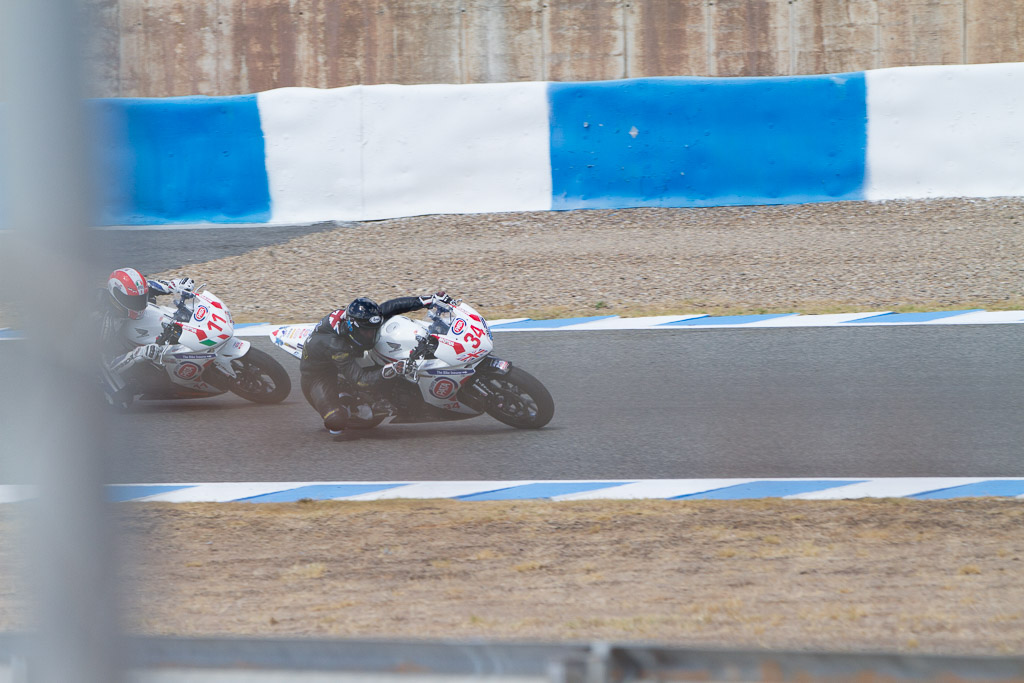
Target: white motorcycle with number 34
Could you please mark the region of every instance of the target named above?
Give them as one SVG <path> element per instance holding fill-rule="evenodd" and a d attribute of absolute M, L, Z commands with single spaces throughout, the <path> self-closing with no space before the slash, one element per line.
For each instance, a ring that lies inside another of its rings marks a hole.
<path fill-rule="evenodd" d="M 363 358 L 363 366 L 401 367 L 400 375 L 385 383 L 386 396 L 395 409 L 386 414 L 375 415 L 376 425 L 388 421 L 394 424 L 458 420 L 470 418 L 486 413 L 512 427 L 527 429 L 542 428 L 553 418 L 554 400 L 542 383 L 524 370 L 492 355 L 493 337 L 486 321 L 473 307 L 462 301 L 447 303 L 436 302 L 428 309 L 427 320 L 418 320 L 401 315 L 392 317 L 384 322 L 374 345 Z M 303 343 L 313 328 L 309 326 L 285 326 L 271 331 L 271 338 L 276 344 L 296 357 L 301 357 Z"/>

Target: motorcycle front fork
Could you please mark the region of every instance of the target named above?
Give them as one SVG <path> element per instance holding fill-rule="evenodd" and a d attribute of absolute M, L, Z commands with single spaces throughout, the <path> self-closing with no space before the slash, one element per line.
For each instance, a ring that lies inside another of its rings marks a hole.
<path fill-rule="evenodd" d="M 499 398 L 490 388 L 486 383 L 486 376 L 478 375 L 464 388 L 459 393 L 459 400 L 465 405 L 472 409 L 483 412 Z"/>

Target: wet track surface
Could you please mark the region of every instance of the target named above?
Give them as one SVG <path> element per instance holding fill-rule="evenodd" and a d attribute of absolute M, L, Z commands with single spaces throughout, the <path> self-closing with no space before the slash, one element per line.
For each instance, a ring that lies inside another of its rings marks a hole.
<path fill-rule="evenodd" d="M 297 361 L 264 340 L 255 340 L 290 369 L 295 384 L 291 396 L 280 405 L 258 406 L 231 395 L 201 400 L 144 402 L 112 422 L 111 439 L 134 444 L 131 454 L 117 457 L 116 482 L 152 482 L 654 478 L 927 476 L 1020 476 L 1024 435 L 1024 370 L 1018 362 L 1021 328 L 1011 325 L 893 327 L 496 334 L 496 354 L 518 363 L 546 383 L 555 398 L 556 414 L 548 428 L 520 432 L 485 416 L 458 423 L 384 426 L 361 435 L 333 440 L 298 391 Z M 0 344 L 0 358 L 8 362 L 17 343 Z"/>

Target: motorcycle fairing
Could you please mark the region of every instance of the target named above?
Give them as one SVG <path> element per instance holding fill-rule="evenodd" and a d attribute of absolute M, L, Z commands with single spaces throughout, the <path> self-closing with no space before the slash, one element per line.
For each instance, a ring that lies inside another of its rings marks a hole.
<path fill-rule="evenodd" d="M 143 388 L 144 399 L 200 397 L 224 393 L 226 389 L 214 385 L 204 379 L 211 365 L 228 377 L 235 377 L 230 361 L 245 355 L 251 346 L 250 342 L 233 338 L 234 325 L 230 313 L 219 298 L 211 292 L 200 292 L 192 299 L 175 308 L 150 303 L 140 319 L 125 328 L 124 335 L 135 345 L 139 346 L 155 342 L 164 333 L 164 325 L 174 322 L 182 327 L 177 343 L 179 350 L 163 357 L 163 370 L 159 373 L 162 383 L 155 376 L 147 379 Z"/>
<path fill-rule="evenodd" d="M 414 320 L 405 316 L 395 316 L 386 321 L 369 356 L 380 365 L 409 358 L 413 351 L 428 337 L 437 341 L 429 346 L 432 350 L 426 359 L 419 360 L 416 379 L 404 378 L 417 384 L 422 399 L 425 403 L 448 413 L 471 416 L 479 415 L 482 411 L 468 405 L 458 393 L 471 382 L 475 366 L 482 362 L 494 347 L 488 326 L 482 317 L 468 304 L 460 304 L 430 311 L 428 322 Z"/>
<path fill-rule="evenodd" d="M 270 337 L 272 342 L 293 356 L 297 358 L 301 359 L 303 346 L 305 341 L 313 331 L 315 325 L 287 325 L 276 328 L 270 332 Z"/>

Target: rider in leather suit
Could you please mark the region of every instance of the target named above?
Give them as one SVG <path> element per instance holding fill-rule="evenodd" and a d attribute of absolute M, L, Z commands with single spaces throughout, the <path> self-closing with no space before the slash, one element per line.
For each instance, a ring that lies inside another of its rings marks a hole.
<path fill-rule="evenodd" d="M 300 364 L 301 386 L 306 399 L 322 418 L 325 426 L 333 435 L 345 429 L 372 427 L 373 413 L 368 396 L 377 402 L 383 398 L 382 391 L 385 382 L 402 374 L 405 362 L 401 361 L 383 366 L 360 367 L 357 362 L 375 343 L 377 332 L 385 320 L 393 316 L 426 308 L 437 302 L 450 301 L 443 291 L 433 295 L 400 297 L 378 304 L 367 298 L 357 298 L 345 308 L 335 310 L 323 318 L 304 342 Z"/>
<path fill-rule="evenodd" d="M 106 399 L 111 404 L 123 409 L 131 404 L 134 397 L 129 385 L 142 364 L 162 365 L 163 354 L 178 347 L 150 343 L 136 346 L 123 331 L 132 321 L 141 319 L 149 302 L 155 299 L 155 295 L 172 294 L 186 298 L 193 295 L 194 280 L 184 277 L 171 281 L 148 279 L 132 268 L 120 268 L 110 273 L 106 288 L 97 291 L 97 299 L 92 315 L 102 354 L 101 363 Z"/>

